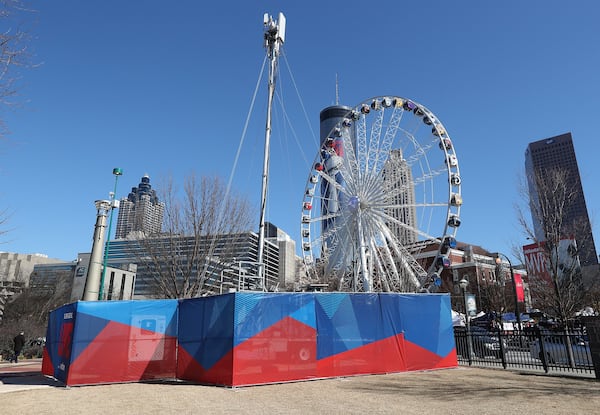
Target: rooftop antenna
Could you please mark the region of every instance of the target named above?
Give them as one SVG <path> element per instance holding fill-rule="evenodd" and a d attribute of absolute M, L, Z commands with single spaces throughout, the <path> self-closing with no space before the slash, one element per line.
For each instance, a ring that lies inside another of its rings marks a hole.
<path fill-rule="evenodd" d="M 338 75 L 336 72 L 335 94 L 336 96 L 336 105 L 339 105 L 339 88 Z"/>
<path fill-rule="evenodd" d="M 271 115 L 273 99 L 275 89 L 276 71 L 280 47 L 285 42 L 285 32 L 286 20 L 284 15 L 280 12 L 276 21 L 267 13 L 264 14 L 263 25 L 264 23 L 264 46 L 267 50 L 267 56 L 270 60 L 268 84 L 268 100 L 265 137 L 264 158 L 262 180 L 261 205 L 259 226 L 258 253 L 257 257 L 258 267 L 258 274 L 259 280 L 262 285 L 262 290 L 266 292 L 266 284 L 264 260 L 265 224 L 265 218 L 268 183 L 269 163 L 270 149 L 271 121 Z"/>

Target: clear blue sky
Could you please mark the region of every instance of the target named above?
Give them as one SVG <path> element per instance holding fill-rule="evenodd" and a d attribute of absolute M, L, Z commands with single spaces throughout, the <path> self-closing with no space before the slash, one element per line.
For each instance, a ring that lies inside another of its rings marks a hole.
<path fill-rule="evenodd" d="M 116 195 L 123 198 L 147 172 L 155 189 L 170 175 L 180 185 L 188 174 L 230 176 L 264 57 L 262 17 L 265 11 L 275 16 L 281 11 L 287 16 L 287 35 L 279 80 L 289 125 L 280 109 L 274 112 L 270 197 L 267 218 L 299 241 L 302 194 L 316 148 L 320 110 L 335 103 L 335 78 L 339 76 L 340 102 L 351 106 L 376 95 L 395 95 L 411 98 L 429 108 L 441 119 L 453 140 L 459 158 L 464 202 L 458 239 L 510 255 L 512 246 L 526 243 L 512 207 L 521 200 L 517 190 L 518 177 L 522 172 L 527 143 L 571 131 L 596 242 L 599 246 L 598 127 L 600 16 L 600 3 L 592 1 L 570 2 L 549 0 L 486 2 L 480 0 L 415 2 L 399 1 L 220 1 L 60 1 L 36 2 L 33 48 L 39 67 L 24 72 L 20 93 L 23 107 L 0 114 L 12 132 L 0 145 L 0 206 L 10 212 L 0 250 L 21 253 L 43 253 L 55 259 L 74 260 L 78 252 L 90 252 L 96 212 L 93 200 L 107 198 L 114 185 L 113 167 L 123 168 Z M 234 189 L 259 205 L 267 84 L 264 76 L 234 179 Z"/>

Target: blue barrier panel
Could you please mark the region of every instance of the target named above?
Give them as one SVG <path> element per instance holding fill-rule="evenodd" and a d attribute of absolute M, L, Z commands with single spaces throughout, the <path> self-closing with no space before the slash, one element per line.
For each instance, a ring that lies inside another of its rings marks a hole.
<path fill-rule="evenodd" d="M 65 305 L 54 310 L 50 313 L 46 335 L 46 343 L 44 349 L 42 368 L 42 373 L 48 376 L 52 376 L 61 382 L 66 384 L 68 372 L 70 367 L 73 338 L 73 334 L 76 312 L 76 303 Z"/>
<path fill-rule="evenodd" d="M 120 301 L 78 302 L 68 306 L 69 310 L 74 309 L 73 324 L 69 326 L 69 322 L 63 323 L 59 337 L 66 338 L 67 331 L 71 331 L 71 345 L 68 358 L 68 362 L 64 362 L 66 376 L 62 374 L 56 378 L 68 385 L 74 385 L 137 381 L 148 379 L 156 379 L 175 378 L 177 350 L 177 300 L 150 300 L 148 301 Z M 60 314 L 50 319 L 55 322 L 49 325 L 50 336 L 54 337 L 57 329 L 56 321 L 60 320 Z M 62 346 L 66 351 L 66 342 L 62 341 Z"/>
<path fill-rule="evenodd" d="M 181 300 L 79 302 L 61 307 L 50 314 L 43 366 L 44 373 L 70 385 L 136 381 L 146 379 L 179 379 L 219 385 L 239 386 L 332 377 L 452 367 L 457 365 L 452 326 L 449 294 L 341 293 L 277 293 L 239 292 L 210 297 Z"/>

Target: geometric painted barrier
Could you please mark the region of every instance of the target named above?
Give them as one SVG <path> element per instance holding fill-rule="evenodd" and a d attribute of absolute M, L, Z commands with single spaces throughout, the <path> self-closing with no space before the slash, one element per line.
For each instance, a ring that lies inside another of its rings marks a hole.
<path fill-rule="evenodd" d="M 177 348 L 177 320 L 178 300 L 145 300 L 143 301 L 118 301 L 78 302 L 63 306 L 50 313 L 42 366 L 42 372 L 46 375 L 51 376 L 68 386 L 123 382 L 133 382 L 152 379 L 175 379 Z"/>
<path fill-rule="evenodd" d="M 79 302 L 61 307 L 51 313 L 42 371 L 68 385 L 127 382 L 149 379 L 177 379 L 201 383 L 234 387 L 315 379 L 455 367 L 457 363 L 449 295 L 443 294 L 350 293 L 279 293 L 238 292 L 215 296 L 181 300 Z"/>
<path fill-rule="evenodd" d="M 357 375 L 386 373 L 452 367 L 457 365 L 449 296 L 437 294 L 347 293 L 267 293 L 240 292 L 218 296 L 185 300 L 179 306 L 179 343 L 177 375 L 179 379 L 217 385 L 238 386 Z"/>

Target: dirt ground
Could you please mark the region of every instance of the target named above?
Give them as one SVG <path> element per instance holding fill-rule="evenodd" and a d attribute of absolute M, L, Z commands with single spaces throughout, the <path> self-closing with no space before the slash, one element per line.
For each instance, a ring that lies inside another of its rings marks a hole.
<path fill-rule="evenodd" d="M 170 413 L 185 414 L 199 413 L 218 414 L 415 414 L 591 414 L 600 412 L 600 380 L 539 375 L 500 370 L 460 367 L 453 369 L 332 379 L 237 388 L 228 388 L 182 383 L 144 383 L 101 385 L 80 387 L 46 386 L 53 383 L 38 375 L 5 378 L 3 382 L 40 383 L 34 389 L 18 390 L 0 394 L 0 406 L 2 413 L 35 414 L 166 414 Z"/>

